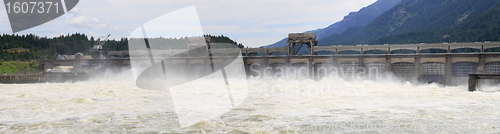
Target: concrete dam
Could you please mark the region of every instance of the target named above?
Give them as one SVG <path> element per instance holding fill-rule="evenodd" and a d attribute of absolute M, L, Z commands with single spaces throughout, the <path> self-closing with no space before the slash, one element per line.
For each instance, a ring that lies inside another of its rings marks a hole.
<path fill-rule="evenodd" d="M 64 60 L 45 60 L 41 63 L 45 70 L 60 66 L 73 66 L 75 72 L 84 72 L 100 66 L 111 67 L 130 67 L 132 59 L 145 65 L 153 61 L 153 57 L 157 59 L 162 59 L 162 64 L 170 69 L 179 70 L 188 70 L 203 73 L 211 71 L 209 67 L 216 65 L 221 66 L 233 61 L 236 57 L 242 57 L 243 61 L 235 61 L 244 66 L 241 71 L 245 71 L 249 78 L 299 78 L 319 79 L 332 76 L 336 77 L 369 79 L 387 74 L 392 74 L 402 80 L 425 82 L 436 82 L 448 85 L 457 85 L 467 83 L 469 74 L 500 74 L 500 42 L 486 42 L 414 44 L 376 45 L 318 46 L 314 33 L 290 33 L 288 40 L 288 46 L 277 48 L 232 48 L 218 47 L 206 37 L 196 38 L 189 38 L 188 49 L 165 49 L 161 50 L 155 49 L 128 51 L 107 51 L 105 59 L 84 59 L 81 54 L 72 59 Z M 308 54 L 300 54 L 300 50 L 307 51 Z"/>
<path fill-rule="evenodd" d="M 417 80 L 423 82 L 437 82 L 449 85 L 456 85 L 467 82 L 468 75 L 472 73 L 487 74 L 500 74 L 500 53 L 490 51 L 500 47 L 500 42 L 477 42 L 472 43 L 449 43 L 427 44 L 380 45 L 333 46 L 313 46 L 311 50 L 313 54 L 307 55 L 290 55 L 291 52 L 289 47 L 277 48 L 253 48 L 231 49 L 213 49 L 211 55 L 212 59 L 196 54 L 192 56 L 188 52 L 186 57 L 171 57 L 167 54 L 173 54 L 185 52 L 187 50 L 157 50 L 164 54 L 154 56 L 168 59 L 166 64 L 172 68 L 178 68 L 196 70 L 205 70 L 199 66 L 205 66 L 210 63 L 217 64 L 222 64 L 231 60 L 231 54 L 241 54 L 243 57 L 243 64 L 247 73 L 248 77 L 256 77 L 261 73 L 267 73 L 266 76 L 258 76 L 261 77 L 273 77 L 284 68 L 294 68 L 297 70 L 301 68 L 306 68 L 299 73 L 301 73 L 315 79 L 322 78 L 334 71 L 342 70 L 349 74 L 363 72 L 368 75 L 376 70 L 379 75 L 389 71 L 401 79 L 408 80 Z M 84 70 L 87 70 L 97 65 L 103 65 L 113 67 L 125 67 L 130 66 L 130 58 L 114 58 L 110 59 L 85 59 L 63 60 L 45 60 L 42 64 L 46 70 L 58 66 L 71 66 L 75 65 Z M 144 57 L 144 63 L 148 62 L 148 51 L 141 51 L 131 52 L 125 51 L 109 51 L 107 57 L 129 57 L 134 54 L 138 57 Z M 436 50 L 440 53 L 429 53 L 428 50 Z M 468 52 L 461 52 L 457 50 L 473 50 Z M 381 54 L 373 54 L 370 52 L 377 52 Z M 352 54 L 345 54 L 342 52 L 349 52 Z"/>

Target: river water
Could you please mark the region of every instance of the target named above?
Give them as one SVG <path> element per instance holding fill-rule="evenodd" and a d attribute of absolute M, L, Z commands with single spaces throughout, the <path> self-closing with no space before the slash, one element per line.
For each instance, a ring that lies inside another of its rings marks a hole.
<path fill-rule="evenodd" d="M 387 78 L 383 80 L 355 80 L 347 81 L 340 79 L 326 79 L 317 81 L 309 80 L 248 80 L 248 96 L 241 104 L 218 116 L 202 120 L 192 125 L 185 127 L 179 126 L 178 117 L 169 100 L 170 93 L 165 90 L 144 90 L 136 87 L 129 72 L 118 74 L 107 74 L 100 78 L 95 78 L 89 81 L 72 83 L 10 84 L 0 84 L 0 133 L 441 133 L 500 133 L 500 92 L 467 92 L 467 86 L 460 86 L 448 87 L 435 84 L 426 84 L 416 85 Z M 203 87 L 212 81 L 208 80 L 202 82 L 190 84 L 191 87 Z M 494 91 L 498 90 L 498 86 L 488 86 L 485 90 Z"/>

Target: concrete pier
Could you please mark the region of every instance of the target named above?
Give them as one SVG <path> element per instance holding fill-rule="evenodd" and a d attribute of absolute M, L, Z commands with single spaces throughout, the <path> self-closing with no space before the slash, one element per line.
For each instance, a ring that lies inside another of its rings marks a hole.
<path fill-rule="evenodd" d="M 87 74 L 83 73 L 48 73 L 44 74 L 32 74 L 12 75 L 0 75 L 0 83 L 7 84 L 21 84 L 38 83 L 42 83 L 49 82 L 54 83 L 67 82 L 71 82 L 82 81 L 88 79 L 89 77 Z"/>
<path fill-rule="evenodd" d="M 478 80 L 483 79 L 500 79 L 500 75 L 498 74 L 470 74 L 469 76 L 469 80 L 468 91 L 472 92 L 477 91 L 478 84 Z"/>
<path fill-rule="evenodd" d="M 47 76 L 42 74 L 25 74 L 21 75 L 0 75 L 0 83 L 35 83 L 46 82 L 47 78 Z"/>

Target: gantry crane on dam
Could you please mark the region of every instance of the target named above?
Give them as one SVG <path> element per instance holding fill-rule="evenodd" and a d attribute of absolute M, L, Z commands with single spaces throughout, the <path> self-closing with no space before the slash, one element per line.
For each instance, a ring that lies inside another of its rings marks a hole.
<path fill-rule="evenodd" d="M 96 41 L 97 43 L 93 46 L 91 50 L 93 51 L 91 52 L 98 52 L 97 59 L 104 59 L 105 57 L 103 56 L 104 52 L 103 51 L 103 47 L 106 42 L 110 36 L 110 34 L 108 34 L 107 37 L 102 37 L 97 39 Z M 101 38 L 103 38 L 102 42 L 101 39 Z"/>

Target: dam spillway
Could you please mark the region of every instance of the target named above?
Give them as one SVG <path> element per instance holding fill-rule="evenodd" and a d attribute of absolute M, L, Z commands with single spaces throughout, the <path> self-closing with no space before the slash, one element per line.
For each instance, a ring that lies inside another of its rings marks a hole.
<path fill-rule="evenodd" d="M 496 52 L 496 49 L 500 48 L 500 42 L 476 42 L 472 43 L 449 43 L 421 44 L 381 45 L 332 46 L 312 46 L 311 50 L 312 54 L 304 55 L 290 55 L 291 51 L 289 47 L 276 48 L 253 48 L 231 49 L 211 49 L 211 54 L 209 59 L 207 53 L 185 53 L 183 57 L 172 57 L 172 55 L 181 54 L 187 50 L 152 50 L 163 55 L 154 55 L 154 57 L 165 58 L 167 62 L 165 63 L 172 67 L 202 71 L 209 71 L 209 69 L 201 67 L 211 63 L 216 64 L 222 64 L 230 61 L 232 55 L 241 53 L 243 60 L 241 64 L 245 66 L 245 70 L 240 70 L 247 72 L 247 77 L 257 77 L 257 72 L 266 73 L 270 76 L 274 76 L 282 69 L 293 68 L 297 69 L 304 68 L 302 73 L 309 78 L 314 79 L 320 79 L 331 73 L 331 68 L 346 72 L 346 74 L 350 74 L 363 72 L 369 74 L 376 70 L 377 74 L 391 73 L 401 79 L 411 81 L 417 80 L 421 82 L 437 82 L 448 85 L 457 85 L 463 83 L 467 83 L 468 78 L 468 74 L 474 73 L 483 74 L 500 74 L 500 52 Z M 144 63 L 149 62 L 147 57 L 148 55 L 147 51 L 110 51 L 106 54 L 109 59 L 86 59 L 64 60 L 45 60 L 41 63 L 45 70 L 58 66 L 68 66 L 77 65 L 82 67 L 75 67 L 85 70 L 92 68 L 97 65 L 104 65 L 110 67 L 126 67 L 130 66 L 130 57 L 144 57 Z"/>

